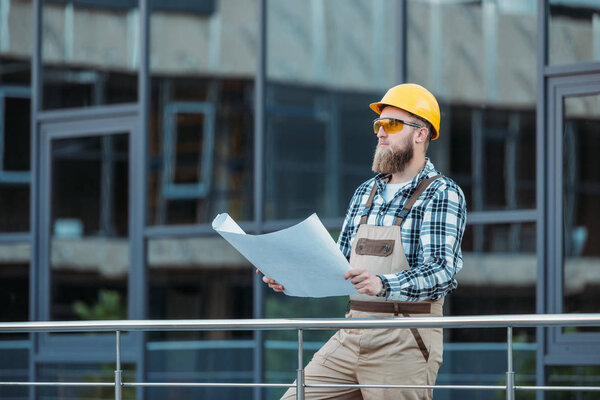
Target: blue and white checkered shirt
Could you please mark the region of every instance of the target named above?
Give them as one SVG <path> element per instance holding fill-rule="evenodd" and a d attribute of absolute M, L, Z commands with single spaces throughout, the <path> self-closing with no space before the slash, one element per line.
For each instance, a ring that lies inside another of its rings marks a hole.
<path fill-rule="evenodd" d="M 395 274 L 379 275 L 388 287 L 387 300 L 410 301 L 436 300 L 441 298 L 457 287 L 455 276 L 462 268 L 463 261 L 460 247 L 466 223 L 466 204 L 463 192 L 453 180 L 444 176 L 433 181 L 412 207 L 401 228 L 402 243 L 410 268 Z M 350 259 L 351 247 L 359 226 L 362 213 L 374 183 L 378 186 L 371 211 L 367 219 L 367 225 L 392 226 L 396 216 L 402 209 L 421 180 L 441 174 L 435 168 L 428 158 L 425 166 L 408 185 L 401 188 L 390 202 L 386 203 L 382 196 L 386 183 L 381 173 L 360 185 L 355 192 L 349 206 L 338 243 L 343 254 Z"/>

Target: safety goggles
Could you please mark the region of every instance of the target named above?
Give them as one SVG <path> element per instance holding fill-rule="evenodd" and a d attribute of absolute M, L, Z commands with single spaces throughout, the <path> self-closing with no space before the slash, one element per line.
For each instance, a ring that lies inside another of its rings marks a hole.
<path fill-rule="evenodd" d="M 401 131 L 404 125 L 412 126 L 413 127 L 420 128 L 423 126 L 413 123 L 398 119 L 392 118 L 378 118 L 373 121 L 373 129 L 375 134 L 378 134 L 380 128 L 383 127 L 384 131 L 388 134 L 395 134 Z"/>

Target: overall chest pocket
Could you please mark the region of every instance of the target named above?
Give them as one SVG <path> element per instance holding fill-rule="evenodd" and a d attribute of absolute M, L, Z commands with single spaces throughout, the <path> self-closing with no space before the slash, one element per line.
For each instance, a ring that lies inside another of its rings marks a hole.
<path fill-rule="evenodd" d="M 355 250 L 356 254 L 361 255 L 370 255 L 375 256 L 386 257 L 392 254 L 394 248 L 395 240 L 377 240 L 364 238 L 360 238 L 357 243 Z"/>

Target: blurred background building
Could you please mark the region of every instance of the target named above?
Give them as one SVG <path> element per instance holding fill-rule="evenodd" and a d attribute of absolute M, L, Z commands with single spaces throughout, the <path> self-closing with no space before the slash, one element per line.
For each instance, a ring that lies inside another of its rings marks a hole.
<path fill-rule="evenodd" d="M 342 317 L 346 298 L 298 299 L 267 291 L 246 261 L 209 227 L 216 213 L 227 212 L 249 233 L 258 234 L 288 227 L 316 211 L 335 239 L 340 231 L 345 209 L 356 186 L 371 176 L 370 165 L 376 139 L 371 130 L 372 113 L 367 104 L 380 98 L 388 87 L 407 81 L 424 85 L 438 97 L 442 110 L 441 135 L 428 152 L 436 167 L 459 182 L 467 197 L 469 216 L 463 247 L 465 266 L 458 276 L 459 288 L 445 300 L 447 315 L 599 312 L 600 294 L 600 1 L 585 0 L 0 0 L 0 321 L 55 320 L 293 317 Z M 153 332 L 124 335 L 126 380 L 166 381 L 291 382 L 295 375 L 296 332 Z M 50 334 L 0 336 L 0 380 L 112 380 L 115 338 L 109 335 Z M 600 329 L 517 329 L 516 360 L 517 383 L 600 384 Z M 447 330 L 445 360 L 437 381 L 442 384 L 503 384 L 505 377 L 505 330 Z M 127 398 L 170 399 L 191 398 L 276 399 L 281 390 L 154 388 L 126 393 Z M 112 398 L 112 390 L 0 387 L 1 399 Z M 473 391 L 459 393 L 437 390 L 436 398 L 490 399 L 503 394 Z M 327 339 L 331 332 L 306 332 L 306 360 Z M 591 399 L 593 394 L 547 393 L 547 399 Z"/>

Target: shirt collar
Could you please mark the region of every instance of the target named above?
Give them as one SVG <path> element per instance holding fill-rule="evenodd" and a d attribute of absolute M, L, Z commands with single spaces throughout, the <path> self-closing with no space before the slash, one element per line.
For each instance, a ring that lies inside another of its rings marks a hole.
<path fill-rule="evenodd" d="M 409 192 L 413 191 L 423 179 L 426 179 L 440 174 L 440 172 L 436 170 L 434 166 L 431 162 L 429 158 L 426 158 L 426 164 L 419 172 L 411 181 L 410 184 L 406 185 L 402 190 L 402 192 L 408 191 Z M 375 180 L 377 187 L 378 193 L 381 195 L 383 192 L 388 181 L 390 177 L 390 174 L 382 174 L 380 173 L 375 176 Z"/>

